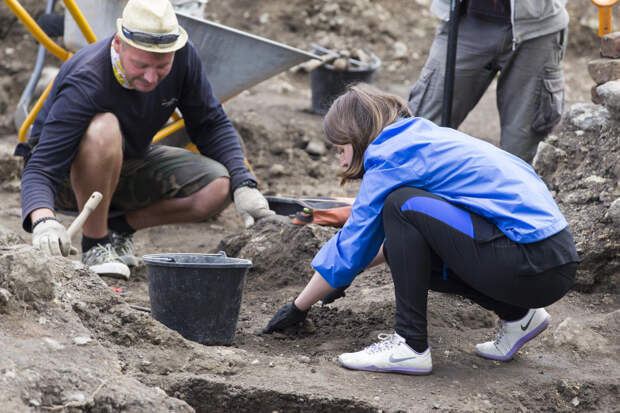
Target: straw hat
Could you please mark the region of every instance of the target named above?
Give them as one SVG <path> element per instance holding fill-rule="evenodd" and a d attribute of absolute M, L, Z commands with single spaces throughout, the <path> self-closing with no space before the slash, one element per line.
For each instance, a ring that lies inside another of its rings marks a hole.
<path fill-rule="evenodd" d="M 171 3 L 167 0 L 129 0 L 122 13 L 122 18 L 117 19 L 117 31 L 121 39 L 132 46 L 147 51 L 161 53 L 173 52 L 181 48 L 186 44 L 188 36 L 185 30 L 179 25 Z"/>

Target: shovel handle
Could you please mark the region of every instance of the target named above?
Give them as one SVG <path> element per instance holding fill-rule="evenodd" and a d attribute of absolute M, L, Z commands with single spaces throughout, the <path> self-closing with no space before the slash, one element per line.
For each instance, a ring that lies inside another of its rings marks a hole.
<path fill-rule="evenodd" d="M 599 37 L 601 37 L 612 32 L 612 6 L 607 7 L 599 7 L 599 26 L 598 31 Z"/>
<path fill-rule="evenodd" d="M 612 32 L 612 8 L 619 0 L 592 0 L 590 1 L 600 9 L 598 14 L 599 20 L 599 29 L 598 31 L 599 37 Z"/>
<path fill-rule="evenodd" d="M 95 210 L 102 199 L 102 194 L 96 191 L 89 197 L 82 210 L 79 214 L 71 224 L 67 231 L 70 237 L 73 237 L 80 230 L 91 213 Z"/>

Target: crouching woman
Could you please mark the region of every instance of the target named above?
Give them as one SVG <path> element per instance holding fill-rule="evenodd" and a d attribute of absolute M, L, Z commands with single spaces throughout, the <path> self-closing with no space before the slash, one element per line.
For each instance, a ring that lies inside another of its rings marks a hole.
<path fill-rule="evenodd" d="M 394 334 L 382 335 L 380 341 L 358 352 L 339 355 L 339 363 L 351 369 L 427 375 L 433 369 L 427 337 L 427 298 L 429 290 L 460 295 L 497 314 L 500 321 L 496 340 L 475 345 L 475 352 L 480 356 L 497 360 L 509 360 L 524 344 L 548 327 L 551 318 L 544 308 L 563 297 L 573 284 L 579 259 L 567 223 L 544 183 L 526 162 L 492 145 L 452 129 L 439 127 L 428 120 L 413 117 L 403 99 L 361 84 L 351 88 L 334 102 L 324 120 L 324 130 L 328 140 L 339 150 L 344 179 L 363 179 L 349 218 L 341 230 L 325 244 L 311 262 L 316 272 L 299 296 L 276 313 L 265 329 L 267 333 L 288 327 L 304 319 L 310 307 L 322 297 L 348 285 L 365 267 L 387 260 L 394 282 L 396 305 Z"/>

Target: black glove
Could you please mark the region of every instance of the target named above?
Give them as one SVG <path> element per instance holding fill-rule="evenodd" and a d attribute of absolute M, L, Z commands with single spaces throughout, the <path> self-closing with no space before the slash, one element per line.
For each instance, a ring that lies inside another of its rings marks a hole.
<path fill-rule="evenodd" d="M 341 298 L 346 296 L 345 291 L 350 285 L 346 285 L 346 286 L 339 287 L 330 293 L 324 296 L 321 300 L 323 306 L 331 303 L 337 299 Z"/>
<path fill-rule="evenodd" d="M 297 308 L 294 303 L 290 303 L 283 306 L 277 311 L 267 325 L 260 333 L 269 334 L 275 331 L 283 330 L 288 327 L 293 326 L 305 320 L 308 311 L 303 311 Z"/>

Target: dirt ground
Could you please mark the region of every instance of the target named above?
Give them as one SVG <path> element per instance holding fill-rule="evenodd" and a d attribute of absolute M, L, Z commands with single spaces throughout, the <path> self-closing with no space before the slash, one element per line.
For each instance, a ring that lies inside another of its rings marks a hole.
<path fill-rule="evenodd" d="M 28 246 L 31 237 L 20 229 L 19 161 L 5 156 L 0 167 L 0 347 L 5 355 L 0 362 L 0 411 L 240 411 L 427 412 L 619 412 L 620 357 L 620 316 L 617 283 L 620 272 L 618 226 L 602 216 L 619 192 L 617 121 L 585 132 L 565 121 L 549 141 L 569 155 L 549 172 L 542 173 L 574 229 L 582 257 L 588 258 L 575 289 L 548 310 L 552 316 L 551 327 L 507 364 L 478 358 L 473 351 L 474 343 L 493 339 L 497 318 L 467 300 L 431 292 L 428 315 L 434 374 L 424 377 L 348 371 L 337 365 L 336 358 L 341 352 L 356 351 L 376 341 L 379 333 L 392 331 L 394 307 L 393 286 L 386 266 L 363 272 L 343 298 L 328 306 L 314 306 L 304 327 L 267 336 L 255 334 L 281 305 L 292 300 L 311 276 L 310 259 L 335 230 L 317 226 L 296 227 L 283 220 L 262 221 L 246 231 L 233 206 L 206 223 L 157 227 L 136 233 L 137 254 L 192 252 L 210 254 L 224 249 L 228 255 L 251 259 L 255 265 L 247 273 L 235 340 L 230 347 L 207 347 L 188 341 L 150 318 L 146 266 L 135 268 L 129 281 L 101 278 L 65 259 L 42 260 Z M 404 97 L 423 65 L 437 23 L 428 13 L 429 0 L 400 0 L 290 1 L 209 0 L 205 15 L 208 19 L 307 50 L 313 41 L 332 48 L 364 47 L 383 59 L 374 83 Z M 308 142 L 321 142 L 321 118 L 309 111 L 311 94 L 307 72 L 290 70 L 245 92 L 225 104 L 225 109 L 243 138 L 247 156 L 265 194 L 284 196 L 355 196 L 357 185 L 338 186 L 336 156 L 328 146 L 319 155 L 306 152 Z M 17 139 L 11 115 L 35 60 L 35 44 L 3 4 L 0 8 L 0 148 L 8 154 Z M 568 104 L 590 101 L 591 82 L 585 65 L 598 55 L 595 32 L 596 10 L 589 2 L 569 5 L 572 21 L 565 66 Z M 497 144 L 498 126 L 493 86 L 460 129 Z M 35 0 L 23 2 L 35 16 L 44 8 Z M 599 177 L 594 188 L 577 184 L 590 176 Z M 587 253 L 598 245 L 601 250 L 596 256 Z M 10 293 L 3 305 L 2 288 Z M 67 225 L 73 217 L 62 216 Z M 603 147 L 605 154 L 592 154 Z"/>

